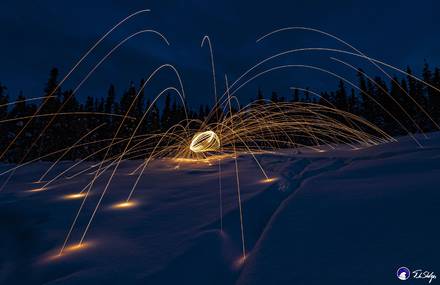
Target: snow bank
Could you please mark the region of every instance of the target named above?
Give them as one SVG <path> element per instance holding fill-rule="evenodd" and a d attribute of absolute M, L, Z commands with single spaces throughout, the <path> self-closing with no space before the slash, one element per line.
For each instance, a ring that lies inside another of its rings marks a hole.
<path fill-rule="evenodd" d="M 64 195 L 79 192 L 93 177 L 85 173 L 70 179 L 61 179 L 45 191 L 31 192 L 39 186 L 33 183 L 51 164 L 37 163 L 19 169 L 0 195 L 0 284 L 273 284 L 391 284 L 396 281 L 395 271 L 399 266 L 418 267 L 439 271 L 438 222 L 440 195 L 438 189 L 440 170 L 440 134 L 431 134 L 429 140 L 420 138 L 425 147 L 421 150 L 409 138 L 402 138 L 396 143 L 355 151 L 340 149 L 320 153 L 287 151 L 257 156 L 268 175 L 277 179 L 269 183 L 262 183 L 263 176 L 251 156 L 239 156 L 239 173 L 243 204 L 244 228 L 247 256 L 246 261 L 241 260 L 241 242 L 234 159 L 226 159 L 221 162 L 222 183 L 223 232 L 220 228 L 219 185 L 218 165 L 181 163 L 179 168 L 171 161 L 156 161 L 147 169 L 134 195 L 135 207 L 115 209 L 111 206 L 126 199 L 136 177 L 128 174 L 140 164 L 135 161 L 125 162 L 118 172 L 86 237 L 85 246 L 79 250 L 68 250 L 60 257 L 56 256 L 82 201 L 63 199 Z M 108 177 L 97 181 L 73 232 L 70 245 L 78 242 Z M 52 177 L 74 163 L 64 162 L 55 168 Z M 10 165 L 2 165 L 0 169 L 7 169 Z"/>

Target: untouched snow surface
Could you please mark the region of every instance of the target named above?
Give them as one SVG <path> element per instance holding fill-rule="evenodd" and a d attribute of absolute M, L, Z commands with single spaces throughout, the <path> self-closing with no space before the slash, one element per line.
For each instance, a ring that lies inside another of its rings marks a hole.
<path fill-rule="evenodd" d="M 402 283 L 394 275 L 399 266 L 433 271 L 440 275 L 439 223 L 440 211 L 440 134 L 431 134 L 429 139 L 420 138 L 425 148 L 418 148 L 409 138 L 400 138 L 399 142 L 356 151 L 338 149 L 316 154 L 306 151 L 259 155 L 258 159 L 270 177 L 277 177 L 277 181 L 262 183 L 263 176 L 251 156 L 238 157 L 247 259 L 242 262 L 239 218 L 234 159 L 222 160 L 223 233 L 220 231 L 219 186 L 218 165 L 182 163 L 177 170 L 175 162 L 155 161 L 146 171 L 133 197 L 136 207 L 116 209 L 111 206 L 126 199 L 136 177 L 128 175 L 140 162 L 130 161 L 122 164 L 88 232 L 84 246 L 78 250 L 69 250 L 60 257 L 56 257 L 82 200 L 67 200 L 62 197 L 79 191 L 94 177 L 87 173 L 57 182 L 45 191 L 35 192 L 28 191 L 38 187 L 34 182 L 51 164 L 42 162 L 20 168 L 0 195 L 0 284 L 387 284 Z M 73 232 L 70 245 L 78 242 L 109 175 L 109 173 L 96 183 Z M 74 163 L 63 162 L 55 168 L 52 177 Z M 424 284 L 426 280 L 412 280 L 413 284 Z M 3 171 L 11 165 L 1 165 Z"/>

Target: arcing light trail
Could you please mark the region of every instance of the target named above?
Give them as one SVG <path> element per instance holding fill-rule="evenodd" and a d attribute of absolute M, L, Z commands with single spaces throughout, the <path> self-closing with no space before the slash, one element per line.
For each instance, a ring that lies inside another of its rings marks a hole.
<path fill-rule="evenodd" d="M 49 154 L 45 154 L 33 161 L 59 155 L 52 165 L 47 169 L 37 182 L 44 184 L 37 191 L 49 191 L 55 182 L 73 178 L 90 172 L 92 177 L 89 183 L 78 193 L 64 195 L 65 199 L 82 199 L 81 204 L 69 228 L 59 252 L 61 256 L 66 249 L 83 248 L 84 240 L 122 162 L 131 159 L 140 159 L 139 166 L 129 174 L 136 177 L 126 199 L 111 208 L 121 210 L 133 207 L 138 202 L 132 200 L 139 182 L 148 172 L 149 163 L 160 158 L 169 159 L 178 165 L 195 162 L 218 162 L 219 176 L 219 190 L 220 228 L 223 232 L 223 222 L 221 172 L 221 160 L 227 158 L 233 158 L 235 163 L 235 178 L 240 219 L 240 232 L 242 247 L 242 262 L 246 257 L 246 243 L 240 185 L 239 163 L 237 158 L 241 155 L 251 155 L 265 183 L 276 181 L 276 177 L 269 175 L 258 158 L 260 154 L 286 148 L 306 148 L 320 152 L 324 146 L 332 150 L 337 145 L 346 145 L 353 150 L 396 141 L 395 139 L 367 120 L 336 108 L 313 103 L 255 101 L 241 108 L 237 95 L 240 90 L 251 82 L 267 74 L 292 68 L 297 68 L 313 70 L 338 78 L 363 93 L 394 120 L 404 130 L 409 134 L 418 145 L 423 146 L 394 115 L 370 95 L 342 76 L 322 67 L 303 64 L 287 64 L 259 70 L 262 65 L 282 56 L 298 52 L 327 52 L 344 54 L 364 59 L 392 79 L 381 66 L 401 72 L 440 92 L 440 90 L 416 77 L 380 61 L 369 57 L 338 37 L 319 30 L 301 27 L 289 27 L 271 32 L 257 40 L 257 43 L 281 32 L 299 30 L 315 32 L 334 39 L 353 50 L 349 51 L 323 47 L 291 49 L 273 55 L 258 62 L 243 73 L 230 85 L 225 74 L 225 92 L 218 94 L 217 87 L 215 61 L 211 39 L 207 36 L 202 37 L 201 48 L 206 42 L 209 49 L 212 74 L 214 106 L 209 114 L 204 120 L 190 119 L 186 109 L 186 99 L 183 81 L 177 69 L 171 64 L 162 64 L 150 74 L 137 93 L 124 115 L 95 113 L 89 115 L 107 115 L 123 117 L 115 133 L 107 139 L 98 141 L 83 143 L 83 141 L 103 126 L 103 124 L 85 133 L 69 147 Z M 141 125 L 150 113 L 155 103 L 169 91 L 176 95 L 182 104 L 186 118 L 162 133 L 146 134 L 138 134 Z M 0 158 L 4 156 L 33 120 L 42 116 L 51 118 L 30 148 L 32 149 L 58 116 L 86 115 L 84 112 L 69 113 L 64 111 L 65 101 L 57 112 L 52 114 L 40 114 L 42 108 L 78 67 L 96 48 L 105 39 L 118 27 L 133 17 L 150 10 L 141 10 L 130 15 L 115 25 L 86 52 L 42 103 L 32 116 L 3 120 L 0 124 L 14 120 L 29 119 L 9 145 L 1 151 Z M 127 120 L 134 119 L 129 115 L 142 91 L 151 84 L 152 79 L 165 69 L 171 69 L 178 80 L 179 86 L 166 86 L 154 98 L 130 134 L 121 137 L 120 131 Z M 71 151 L 82 146 L 105 143 L 106 146 L 80 160 L 48 181 L 44 181 L 52 171 L 57 163 Z M 117 44 L 97 62 L 78 84 L 70 96 L 72 97 L 77 91 L 115 51 L 122 47 L 127 41 L 141 34 L 148 33 L 158 35 L 166 45 L 170 45 L 168 39 L 160 32 L 150 29 L 143 29 L 130 35 Z M 110 174 L 91 213 L 84 229 L 77 229 L 77 222 L 97 180 L 103 177 L 109 170 Z M 17 169 L 29 163 L 24 161 L 29 153 L 29 149 L 18 165 L 0 174 L 7 177 L 4 187 Z M 87 160 L 102 152 L 104 157 L 100 161 L 79 171 L 75 170 Z M 420 127 L 401 104 L 394 99 L 394 103 L 421 132 Z M 80 230 L 80 241 L 69 247 L 74 230 Z M 418 109 L 432 121 L 428 113 L 405 91 Z M 352 69 L 357 69 L 347 62 L 331 57 L 331 59 Z M 119 152 L 111 154 L 117 147 Z M 40 100 L 41 97 L 26 100 Z M 310 92 L 316 96 L 321 97 L 315 92 Z M 236 102 L 234 110 L 232 102 Z"/>
<path fill-rule="evenodd" d="M 54 95 L 55 93 L 77 68 L 100 44 L 102 42 L 116 29 L 132 18 L 143 13 L 150 12 L 150 9 L 142 9 L 144 10 L 139 10 L 129 15 L 123 19 L 106 32 L 106 33 L 95 42 L 91 48 L 86 51 L 70 70 L 56 87 L 48 96 L 44 102 L 39 107 L 34 114 L 35 115 L 39 114 L 42 109 L 46 103 L 48 98 Z M 0 154 L 0 159 L 2 159 L 9 149 L 15 142 L 20 136 L 27 127 L 28 127 L 32 120 L 29 120 L 22 128 L 5 150 Z"/>
<path fill-rule="evenodd" d="M 281 29 L 275 30 L 257 39 L 257 43 L 263 40 L 268 37 L 284 31 L 295 30 L 302 30 L 314 32 L 321 34 L 334 39 L 343 44 L 347 46 L 353 50 L 359 55 L 365 58 L 374 66 L 389 78 L 393 83 L 397 84 L 398 88 L 413 102 L 421 112 L 423 112 L 426 117 L 435 125 L 438 130 L 440 127 L 435 121 L 422 106 L 419 105 L 417 101 L 413 98 L 411 96 L 400 84 L 382 68 L 377 64 L 380 63 L 381 65 L 381 62 L 368 57 L 358 49 L 353 46 L 340 38 L 334 35 L 328 33 L 321 30 L 305 27 L 287 27 Z M 438 89 L 426 82 L 422 81 L 422 82 L 430 87 L 435 89 L 440 92 Z M 417 126 L 419 131 L 424 132 Z"/>

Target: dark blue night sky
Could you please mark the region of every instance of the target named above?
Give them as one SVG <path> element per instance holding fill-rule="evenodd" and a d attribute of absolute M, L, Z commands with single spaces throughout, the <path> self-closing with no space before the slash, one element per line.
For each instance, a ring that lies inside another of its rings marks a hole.
<path fill-rule="evenodd" d="M 155 36 L 148 34 L 132 40 L 105 63 L 78 92 L 79 99 L 89 95 L 104 97 L 110 83 L 114 83 L 119 94 L 129 86 L 130 79 L 137 83 L 162 63 L 173 63 L 182 74 L 190 106 L 202 103 L 212 103 L 212 89 L 208 50 L 199 48 L 203 35 L 211 36 L 215 52 L 219 85 L 223 88 L 225 72 L 232 81 L 258 60 L 262 59 L 276 52 L 299 47 L 320 47 L 345 48 L 336 42 L 310 32 L 294 31 L 280 34 L 260 44 L 254 43 L 258 37 L 272 30 L 288 26 L 304 26 L 321 29 L 341 37 L 372 57 L 380 59 L 400 68 L 411 65 L 415 71 L 420 71 L 425 58 L 432 66 L 440 65 L 440 41 L 438 35 L 440 24 L 438 13 L 440 6 L 438 1 L 419 0 L 415 6 L 412 1 L 329 1 L 325 0 L 301 1 L 208 1 L 108 1 L 95 0 L 59 1 L 48 0 L 34 1 L 19 1 L 3 0 L 0 4 L 0 32 L 1 36 L 0 69 L 0 82 L 7 86 L 11 97 L 16 96 L 21 89 L 27 97 L 41 96 L 50 68 L 56 66 L 63 75 L 99 36 L 121 19 L 137 10 L 148 8 L 152 11 L 137 17 L 115 32 L 63 87 L 71 89 L 102 55 L 124 37 L 140 29 L 150 28 L 159 30 L 169 39 L 171 46 L 166 46 Z M 274 89 L 284 96 L 289 96 L 289 87 L 309 87 L 314 91 L 331 90 L 337 87 L 337 80 L 317 72 L 296 69 L 275 73 L 261 78 L 237 94 L 246 101 L 255 96 L 257 87 L 261 87 L 267 96 Z M 311 64 L 328 68 L 354 80 L 354 73 L 328 58 L 336 54 L 314 52 L 297 54 L 268 64 L 265 68 L 281 64 Z M 157 78 L 147 92 L 151 97 L 157 88 L 164 88 L 172 76 L 170 72 Z M 354 64 L 361 64 L 357 59 L 338 55 Z"/>

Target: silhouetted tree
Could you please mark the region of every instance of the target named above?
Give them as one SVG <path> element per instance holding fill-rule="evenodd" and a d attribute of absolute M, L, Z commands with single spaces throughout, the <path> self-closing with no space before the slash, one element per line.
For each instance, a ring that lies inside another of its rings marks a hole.
<path fill-rule="evenodd" d="M 106 99 L 104 108 L 106 113 L 112 113 L 114 110 L 115 96 L 115 88 L 113 84 L 111 86 L 110 84 L 109 90 L 108 90 Z M 109 118 L 111 118 L 110 116 Z"/>
<path fill-rule="evenodd" d="M 44 103 L 40 113 L 42 115 L 47 115 L 36 119 L 35 123 L 32 125 L 34 130 L 39 134 L 35 139 L 38 151 L 37 152 L 38 158 L 44 154 L 47 154 L 59 150 L 58 141 L 59 134 L 61 130 L 62 120 L 67 120 L 66 116 L 61 116 L 57 113 L 61 107 L 60 97 L 61 95 L 61 90 L 58 86 L 58 76 L 59 72 L 57 68 L 52 68 L 50 72 L 48 81 L 44 90 Z"/>
<path fill-rule="evenodd" d="M 8 109 L 9 97 L 6 93 L 7 88 L 0 83 L 0 121 L 5 120 L 8 116 Z M 9 142 L 9 138 L 8 138 L 10 126 L 10 124 L 1 123 L 0 126 L 0 151 L 3 152 L 6 148 Z"/>
<path fill-rule="evenodd" d="M 171 115 L 172 117 L 171 110 L 171 98 L 169 93 L 168 92 L 165 96 L 165 100 L 164 107 L 162 113 L 161 121 L 161 125 L 164 131 L 166 131 L 171 125 Z"/>
<path fill-rule="evenodd" d="M 0 120 L 6 118 L 8 110 L 9 97 L 6 94 L 6 92 L 7 88 L 0 83 Z"/>
<path fill-rule="evenodd" d="M 339 82 L 338 89 L 335 94 L 335 104 L 334 104 L 338 109 L 346 111 L 348 110 L 347 96 L 346 91 L 344 84 L 344 83 L 341 79 Z"/>
<path fill-rule="evenodd" d="M 264 97 L 262 90 L 259 88 L 258 89 L 257 96 L 257 100 L 259 103 L 263 103 Z"/>
<path fill-rule="evenodd" d="M 434 90 L 433 88 L 430 89 L 429 98 L 429 104 L 430 108 L 429 109 L 432 116 L 437 123 L 438 124 L 440 124 L 440 91 L 437 91 L 440 90 L 440 70 L 439 68 L 435 68 L 433 76 L 432 83 L 435 88 L 438 90 Z"/>
<path fill-rule="evenodd" d="M 50 72 L 43 94 L 45 98 L 39 103 L 44 103 L 39 111 L 39 115 L 32 120 L 29 119 L 38 109 L 35 103 L 27 103 L 23 93 L 18 94 L 15 105 L 8 107 L 9 96 L 6 92 L 6 87 L 0 84 L 0 120 L 12 120 L 0 124 L 0 147 L 3 151 L 15 137 L 16 141 L 3 159 L 10 162 L 18 162 L 33 159 L 72 146 L 83 136 L 101 125 L 105 125 L 87 136 L 81 143 L 80 147 L 73 148 L 64 159 L 77 159 L 102 150 L 110 141 L 99 142 L 113 137 L 121 124 L 119 138 L 126 138 L 132 135 L 139 122 L 140 126 L 136 134 L 144 138 L 166 130 L 185 119 L 185 104 L 167 94 L 163 103 L 159 102 L 162 112 L 156 103 L 151 106 L 148 114 L 145 113 L 151 102 L 149 98 L 145 106 L 145 95 L 143 89 L 138 94 L 132 81 L 118 101 L 114 85 L 110 85 L 105 98 L 89 96 L 81 104 L 75 97 L 71 90 L 63 91 L 58 87 L 58 70 L 54 67 Z M 299 89 L 293 87 L 290 102 L 310 102 L 340 109 L 361 116 L 393 135 L 405 134 L 406 129 L 412 132 L 436 130 L 436 126 L 420 108 L 424 108 L 431 116 L 435 122 L 440 123 L 440 68 L 431 69 L 425 60 L 421 77 L 428 85 L 422 83 L 414 77 L 411 68 L 407 68 L 408 75 L 403 78 L 394 76 L 389 82 L 378 76 L 371 80 L 361 68 L 357 71 L 359 92 L 352 88 L 347 92 L 344 82 L 340 79 L 337 90 L 329 92 L 324 91 L 317 97 L 311 97 L 308 88 L 300 95 Z M 207 105 L 200 105 L 199 111 L 188 109 L 189 118 L 210 122 L 216 120 L 216 112 Z M 274 102 L 284 102 L 285 98 L 280 96 L 274 91 L 269 99 Z M 257 94 L 258 104 L 265 104 L 262 90 L 258 87 Z M 124 145 L 119 144 L 110 150 L 110 155 L 120 153 Z M 121 117 L 104 116 L 100 113 L 128 115 L 123 125 Z M 103 153 L 91 158 L 93 159 L 102 158 Z M 218 108 L 219 117 L 226 115 Z M 42 158 L 50 161 L 57 156 Z M 63 113 L 53 116 L 59 109 Z M 79 116 L 77 112 L 89 112 Z M 144 114 L 146 115 L 144 121 L 140 121 Z M 234 102 L 233 113 L 237 108 Z M 23 128 L 29 121 L 29 127 Z M 145 83 L 141 80 L 140 87 Z M 36 147 L 30 147 L 34 142 Z M 22 129 L 25 130 L 18 136 Z"/>
<path fill-rule="evenodd" d="M 348 100 L 348 112 L 349 112 L 353 114 L 359 114 L 359 105 L 358 98 L 355 93 L 355 91 L 352 87 L 350 96 Z"/>
<path fill-rule="evenodd" d="M 271 95 L 271 96 L 270 100 L 275 103 L 279 102 L 279 98 L 277 92 L 273 91 Z"/>
<path fill-rule="evenodd" d="M 319 104 L 325 106 L 330 107 L 334 107 L 333 103 L 331 101 L 330 94 L 329 96 L 328 92 L 321 92 L 319 102 Z"/>
<path fill-rule="evenodd" d="M 298 102 L 300 101 L 299 94 L 299 90 L 296 88 L 294 88 L 292 94 L 292 100 L 290 101 L 294 102 Z"/>

